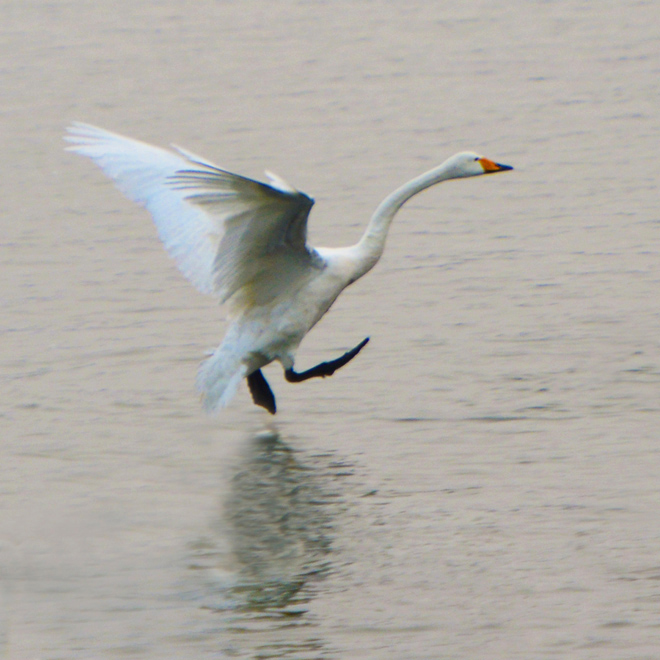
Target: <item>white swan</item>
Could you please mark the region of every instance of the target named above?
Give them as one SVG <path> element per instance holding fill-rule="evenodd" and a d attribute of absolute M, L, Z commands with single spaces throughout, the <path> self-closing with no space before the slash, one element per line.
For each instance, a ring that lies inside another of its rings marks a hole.
<path fill-rule="evenodd" d="M 383 252 L 390 223 L 401 206 L 414 195 L 442 181 L 513 169 L 470 152 L 457 153 L 439 166 L 411 180 L 384 199 L 374 213 L 359 243 L 345 248 L 311 248 L 307 243 L 307 219 L 314 200 L 268 172 L 270 186 L 226 171 L 184 149 L 165 150 L 86 124 L 73 122 L 65 139 L 73 144 L 68 149 L 94 160 L 127 197 L 145 206 L 153 217 L 161 239 L 185 276 L 202 292 L 212 294 L 228 304 L 232 321 L 220 346 L 201 367 L 196 381 L 208 411 L 223 407 L 232 399 L 242 379 L 247 378 L 254 402 L 274 414 L 276 409 L 274 396 L 260 369 L 277 359 L 283 366 L 287 381 L 298 382 L 309 378 L 328 376 L 354 358 L 367 342 L 368 338 L 339 358 L 300 373 L 294 371 L 294 357 L 299 344 L 344 289 L 374 267 Z"/>

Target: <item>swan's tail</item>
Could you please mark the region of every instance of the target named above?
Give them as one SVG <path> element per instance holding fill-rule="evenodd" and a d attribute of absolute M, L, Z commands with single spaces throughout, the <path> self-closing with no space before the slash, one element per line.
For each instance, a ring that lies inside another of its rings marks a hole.
<path fill-rule="evenodd" d="M 208 412 L 213 412 L 224 407 L 229 403 L 236 393 L 241 381 L 247 374 L 248 366 L 239 358 L 221 346 L 200 367 L 197 377 L 196 385 L 203 397 L 203 407 Z"/>

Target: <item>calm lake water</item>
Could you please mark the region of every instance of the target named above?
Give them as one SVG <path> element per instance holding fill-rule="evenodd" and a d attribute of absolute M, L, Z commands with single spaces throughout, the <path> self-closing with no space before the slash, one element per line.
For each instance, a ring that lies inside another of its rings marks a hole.
<path fill-rule="evenodd" d="M 73 0 L 51 3 L 11 0 L 4 6 L 0 45 L 4 56 L 1 244 L 2 286 L 0 497 L 0 647 L 9 660 L 147 658 L 244 658 L 418 660 L 489 658 L 656 659 L 660 645 L 660 214 L 658 210 L 660 59 L 656 2 L 571 0 L 488 2 L 244 2 L 118 1 L 110 5 Z M 281 409 L 275 419 L 253 406 L 245 388 L 219 417 L 205 417 L 193 387 L 197 364 L 224 334 L 223 310 L 189 286 L 162 249 L 148 214 L 124 199 L 90 162 L 63 151 L 62 133 L 70 120 L 82 120 L 162 145 L 174 141 L 248 177 L 270 168 L 316 198 L 310 230 L 313 245 L 354 243 L 376 205 L 393 188 L 459 150 L 474 149 L 517 168 L 506 175 L 446 183 L 414 199 L 397 217 L 381 264 L 348 291 L 304 342 L 297 360 L 301 369 L 336 356 L 369 335 L 372 341 L 357 359 L 331 379 L 290 386 L 276 364 L 266 370 Z"/>

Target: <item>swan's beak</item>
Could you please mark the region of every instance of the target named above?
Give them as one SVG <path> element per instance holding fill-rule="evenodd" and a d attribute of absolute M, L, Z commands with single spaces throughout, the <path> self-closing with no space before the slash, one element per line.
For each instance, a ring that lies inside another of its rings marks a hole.
<path fill-rule="evenodd" d="M 511 170 L 514 168 L 508 165 L 500 164 L 486 158 L 482 157 L 479 161 L 484 170 L 484 173 L 492 173 L 502 171 Z"/>

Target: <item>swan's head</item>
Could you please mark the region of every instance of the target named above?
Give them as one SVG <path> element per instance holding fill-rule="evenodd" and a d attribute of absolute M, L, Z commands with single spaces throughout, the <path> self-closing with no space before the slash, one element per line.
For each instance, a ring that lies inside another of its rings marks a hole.
<path fill-rule="evenodd" d="M 459 178 L 475 176 L 514 169 L 511 166 L 500 164 L 473 152 L 462 152 L 454 155 L 445 162 L 442 167 L 449 176 L 449 178 Z"/>

